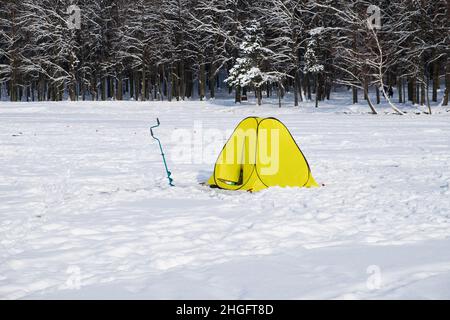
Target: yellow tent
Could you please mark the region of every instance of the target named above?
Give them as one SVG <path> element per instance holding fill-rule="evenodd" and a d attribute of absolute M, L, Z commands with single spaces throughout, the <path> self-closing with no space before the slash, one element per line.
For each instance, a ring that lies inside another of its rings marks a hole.
<path fill-rule="evenodd" d="M 240 122 L 223 148 L 216 162 L 213 175 L 208 181 L 209 186 L 232 190 L 258 191 L 272 186 L 291 187 L 313 187 L 318 186 L 313 177 L 308 163 L 286 126 L 275 118 L 265 118 L 249 117 Z"/>

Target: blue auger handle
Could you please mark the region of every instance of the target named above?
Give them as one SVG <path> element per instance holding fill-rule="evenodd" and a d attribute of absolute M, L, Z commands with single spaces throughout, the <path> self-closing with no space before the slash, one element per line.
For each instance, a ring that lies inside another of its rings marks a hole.
<path fill-rule="evenodd" d="M 160 126 L 160 122 L 158 117 L 157 119 L 157 125 L 150 127 L 150 132 L 153 139 L 157 140 L 160 148 L 161 153 L 163 160 L 164 166 L 166 171 L 170 186 L 174 186 L 173 181 L 173 180 L 171 177 L 172 173 L 169 171 L 163 150 L 162 145 L 159 139 L 156 137 L 154 135 L 153 129 L 158 127 Z"/>

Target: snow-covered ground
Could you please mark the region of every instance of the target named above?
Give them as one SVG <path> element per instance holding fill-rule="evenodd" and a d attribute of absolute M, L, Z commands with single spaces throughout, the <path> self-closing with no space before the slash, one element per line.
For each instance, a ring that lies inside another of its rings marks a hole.
<path fill-rule="evenodd" d="M 436 106 L 434 115 L 416 114 L 411 108 L 406 116 L 392 115 L 387 107 L 377 116 L 367 114 L 367 106 L 323 106 L 317 110 L 311 107 L 277 109 L 275 101 L 261 106 L 234 106 L 233 102 L 216 100 L 212 102 L 113 102 L 0 104 L 0 299 L 81 298 L 218 298 L 222 299 L 289 298 L 450 298 L 450 111 Z M 257 193 L 235 192 L 212 189 L 201 185 L 212 173 L 214 161 L 228 134 L 241 119 L 249 115 L 276 116 L 287 125 L 309 161 L 314 176 L 324 187 L 311 189 L 273 188 Z M 149 135 L 149 127 L 158 116 L 163 124 L 155 132 L 162 139 L 176 186 L 168 187 L 157 144 Z M 183 148 L 187 142 L 192 142 L 193 148 Z"/>

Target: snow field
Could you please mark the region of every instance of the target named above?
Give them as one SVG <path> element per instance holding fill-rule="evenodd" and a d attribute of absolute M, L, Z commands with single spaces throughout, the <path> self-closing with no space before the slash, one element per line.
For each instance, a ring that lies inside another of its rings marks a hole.
<path fill-rule="evenodd" d="M 310 108 L 276 108 L 272 105 L 235 107 L 220 101 L 207 102 L 139 103 L 133 102 L 0 104 L 0 298 L 232 298 L 450 298 L 450 190 L 450 113 L 443 111 L 434 115 L 367 115 L 363 107 L 336 108 L 327 105 L 317 111 Z M 172 135 L 178 128 L 190 132 L 199 121 L 205 130 L 214 129 L 223 131 L 223 142 L 203 146 L 220 151 L 227 135 L 241 119 L 249 115 L 275 116 L 287 125 L 309 162 L 314 176 L 324 187 L 312 189 L 273 188 L 257 193 L 233 192 L 207 188 L 201 185 L 212 173 L 213 163 L 182 163 L 170 154 L 178 146 Z M 176 187 L 168 187 L 158 147 L 150 137 L 148 128 L 154 123 L 157 116 L 163 124 L 155 132 L 164 145 Z"/>

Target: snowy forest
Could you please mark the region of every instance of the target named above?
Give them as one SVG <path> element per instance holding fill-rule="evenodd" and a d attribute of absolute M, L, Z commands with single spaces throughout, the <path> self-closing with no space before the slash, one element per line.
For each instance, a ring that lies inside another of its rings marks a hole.
<path fill-rule="evenodd" d="M 167 319 L 224 318 L 289 318 L 280 305 L 272 314 L 240 312 L 240 307 L 271 306 L 271 300 L 395 300 L 450 299 L 450 0 L 0 0 L 0 300 L 108 300 L 175 299 L 178 306 L 206 306 L 203 301 L 213 301 L 209 314 L 175 314 L 175 306 L 163 302 Z M 225 305 L 237 312 L 225 314 L 215 301 L 235 301 Z"/>
<path fill-rule="evenodd" d="M 82 0 L 0 0 L 0 99 L 14 101 L 109 100 L 155 100 L 214 99 L 219 89 L 229 93 L 238 102 L 247 97 L 248 90 L 258 103 L 267 96 L 282 99 L 288 91 L 296 107 L 304 100 L 320 101 L 333 99 L 333 88 L 342 87 L 350 91 L 348 97 L 355 103 L 364 99 L 375 114 L 375 106 L 391 87 L 395 88 L 394 103 L 429 104 L 438 100 L 438 90 L 445 90 L 442 105 L 448 105 L 450 78 L 449 2 L 444 0 L 345 1 L 327 0 L 313 1 L 297 0 Z M 376 92 L 374 101 L 367 96 L 369 91 Z"/>

